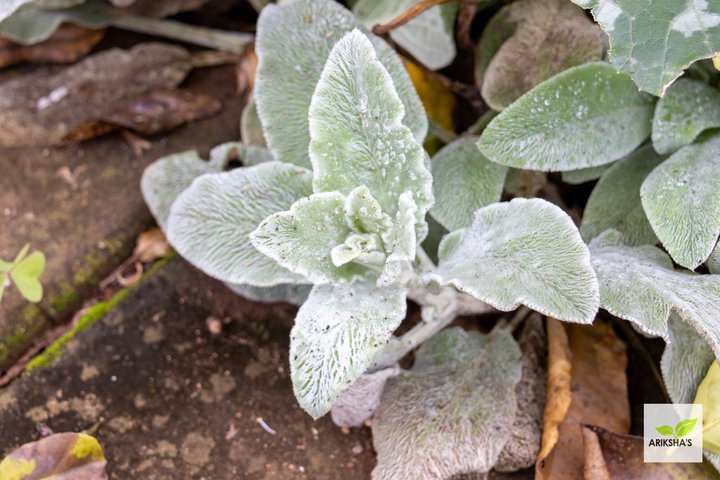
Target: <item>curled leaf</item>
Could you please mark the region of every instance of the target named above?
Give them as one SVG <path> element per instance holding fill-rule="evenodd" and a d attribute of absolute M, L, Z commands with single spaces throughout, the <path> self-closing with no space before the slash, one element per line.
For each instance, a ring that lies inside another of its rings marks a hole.
<path fill-rule="evenodd" d="M 7 480 L 41 480 L 51 478 L 81 480 L 107 480 L 106 461 L 102 448 L 97 440 L 93 437 L 83 433 L 59 433 L 44 438 L 35 442 L 27 443 L 11 453 L 0 463 L 0 478 Z"/>

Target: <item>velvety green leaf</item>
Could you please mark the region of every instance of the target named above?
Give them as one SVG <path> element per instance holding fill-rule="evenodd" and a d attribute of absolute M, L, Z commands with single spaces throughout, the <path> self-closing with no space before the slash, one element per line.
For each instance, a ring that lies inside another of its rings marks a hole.
<path fill-rule="evenodd" d="M 505 29 L 510 29 L 514 32 L 499 48 L 487 65 L 481 89 L 482 97 L 491 108 L 501 111 L 539 83 L 568 68 L 588 62 L 601 60 L 604 48 L 604 33 L 585 14 L 582 9 L 565 0 L 520 0 L 505 6 L 496 15 L 498 21 L 506 24 Z"/>
<path fill-rule="evenodd" d="M 46 262 L 45 255 L 41 252 L 35 251 L 15 264 L 10 274 L 11 279 L 24 298 L 32 302 L 38 302 L 42 299 L 43 293 L 43 288 L 39 278 L 44 271 Z"/>
<path fill-rule="evenodd" d="M 518 168 L 546 171 L 572 170 L 602 165 L 618 159 L 630 153 L 648 137 L 655 99 L 650 95 L 640 92 L 628 76 L 617 73 L 612 65 L 598 62 L 571 68 L 543 82 L 521 97 L 492 120 L 481 136 L 478 145 L 483 153 L 491 160 L 501 164 Z"/>
<path fill-rule="evenodd" d="M 77 4 L 83 3 L 86 0 L 4 0 L 0 5 L 0 21 L 1 21 L 9 17 L 23 7 L 33 7 L 53 9 L 67 8 Z"/>
<path fill-rule="evenodd" d="M 667 91 L 664 97 L 658 101 L 653 118 L 652 131 L 652 139 L 655 150 L 660 153 L 671 153 L 680 148 L 693 142 L 702 131 L 712 128 L 720 127 L 720 91 L 702 82 L 688 78 L 683 78 L 674 83 Z"/>
<path fill-rule="evenodd" d="M 577 185 L 595 180 L 601 177 L 614 163 L 610 163 L 608 164 L 602 165 L 595 167 L 591 167 L 575 170 L 566 171 L 562 172 L 562 182 L 573 185 Z"/>
<path fill-rule="evenodd" d="M 668 425 L 664 425 L 656 428 L 657 431 L 662 435 L 669 436 L 673 436 L 674 432 L 673 428 Z"/>
<path fill-rule="evenodd" d="M 716 359 L 711 365 L 705 377 L 698 388 L 696 396 L 693 403 L 703 404 L 703 447 L 708 450 L 716 454 L 720 454 L 720 397 L 717 393 L 720 389 L 720 365 Z"/>
<path fill-rule="evenodd" d="M 489 161 L 476 147 L 476 138 L 469 137 L 459 139 L 445 146 L 432 158 L 433 191 L 435 198 L 435 204 L 431 210 L 432 217 L 450 231 L 468 226 L 471 222 L 473 213 L 478 209 L 500 200 L 508 168 Z"/>
<path fill-rule="evenodd" d="M 716 274 L 720 274 L 720 242 L 715 248 L 711 254 L 707 261 L 708 268 L 710 272 Z"/>
<path fill-rule="evenodd" d="M 720 5 L 714 0 L 688 0 L 680 1 L 658 0 L 572 0 L 583 8 L 592 8 L 592 15 L 609 37 L 610 42 L 609 59 L 621 71 L 630 75 L 641 90 L 662 96 L 668 85 L 681 75 L 684 69 L 696 60 L 711 57 L 720 51 Z"/>
<path fill-rule="evenodd" d="M 241 114 L 240 130 L 243 143 L 250 145 L 255 145 L 261 147 L 268 147 L 262 130 L 262 125 L 258 115 L 256 103 L 252 95 Z"/>
<path fill-rule="evenodd" d="M 668 321 L 668 342 L 662 355 L 661 368 L 664 382 L 668 393 L 673 403 L 692 403 L 698 387 L 708 370 L 715 357 L 705 341 L 690 324 L 684 321 L 675 314 L 671 314 Z"/>
<path fill-rule="evenodd" d="M 299 310 L 291 334 L 290 354 L 291 376 L 295 395 L 303 409 L 316 419 L 329 411 L 337 397 L 361 376 L 372 361 L 374 353 L 386 344 L 393 332 L 405 317 L 406 307 L 405 290 L 398 286 L 379 288 L 373 284 L 359 282 L 349 285 L 336 286 L 322 285 L 314 287 L 307 301 Z"/>
<path fill-rule="evenodd" d="M 640 188 L 647 175 L 665 159 L 656 153 L 648 143 L 616 163 L 603 174 L 590 196 L 586 205 L 580 230 L 584 240 L 588 241 L 605 231 L 612 228 L 622 233 L 624 242 L 631 245 L 656 244 L 658 240 L 644 212 L 640 197 Z"/>
<path fill-rule="evenodd" d="M 269 5 L 263 9 L 258 21 L 256 48 L 259 61 L 254 95 L 259 116 L 262 122 L 268 146 L 278 160 L 310 167 L 310 162 L 307 153 L 310 138 L 308 122 L 308 112 L 311 98 L 332 47 L 348 32 L 360 25 L 350 12 L 333 0 L 299 0 L 283 6 Z M 427 131 L 427 120 L 421 103 L 414 90 L 406 70 L 394 51 L 380 38 L 370 35 L 380 60 L 388 71 L 405 109 L 404 124 L 409 127 L 418 141 L 422 141 Z"/>
<path fill-rule="evenodd" d="M 395 223 L 390 235 L 386 239 L 386 243 L 389 247 L 388 254 L 384 269 L 379 280 L 379 285 L 388 285 L 399 281 L 404 267 L 409 265 L 415 258 L 418 241 L 416 230 L 417 206 L 410 192 L 405 192 L 400 196 L 399 203 L 399 209 L 396 215 Z"/>
<path fill-rule="evenodd" d="M 314 173 L 313 186 L 316 193 L 337 191 L 346 194 L 360 185 L 366 186 L 390 218 L 396 218 L 399 206 L 399 196 L 409 190 L 417 207 L 417 227 L 419 240 L 424 239 L 425 215 L 433 203 L 432 178 L 425 166 L 426 154 L 409 129 L 400 123 L 406 112 L 393 84 L 392 78 L 377 57 L 372 44 L 358 29 L 344 36 L 333 48 L 312 98 L 309 112 L 310 144 L 309 151 Z"/>
<path fill-rule="evenodd" d="M 589 253 L 570 217 L 556 206 L 544 200 L 515 198 L 510 202 L 494 204 L 480 209 L 475 213 L 471 226 L 467 228 L 457 246 L 449 253 L 444 253 L 436 271 L 425 276 L 426 281 L 435 281 L 444 286 L 451 285 L 464 292 L 503 311 L 513 310 L 522 304 L 540 312 L 562 320 L 581 323 L 592 323 L 598 308 L 598 283 L 590 263 Z"/>
<path fill-rule="evenodd" d="M 678 437 L 682 437 L 688 435 L 694 428 L 697 422 L 698 418 L 693 418 L 691 419 L 683 420 L 678 423 L 675 428 L 675 435 Z"/>
<path fill-rule="evenodd" d="M 311 194 L 311 173 L 299 167 L 279 162 L 267 162 L 251 167 L 241 168 L 226 172 L 204 175 L 198 178 L 180 195 L 172 206 L 167 228 L 167 239 L 183 257 L 208 274 L 225 282 L 258 286 L 270 286 L 286 283 L 308 283 L 303 277 L 290 272 L 259 252 L 251 244 L 248 236 L 267 216 L 291 207 L 294 201 Z"/>
<path fill-rule="evenodd" d="M 681 265 L 693 270 L 708 258 L 716 245 L 720 231 L 720 174 L 720 135 L 715 135 L 695 144 L 686 146 L 680 149 L 653 171 L 644 181 L 641 188 L 642 205 L 654 231 L 674 260 Z"/>
<path fill-rule="evenodd" d="M 307 284 L 280 284 L 269 287 L 255 287 L 251 285 L 243 284 L 234 284 L 226 283 L 226 286 L 234 292 L 244 297 L 257 302 L 286 302 L 298 306 L 302 305 L 306 300 L 313 285 Z"/>
<path fill-rule="evenodd" d="M 393 29 L 390 33 L 391 39 L 430 69 L 435 70 L 445 67 L 451 63 L 455 57 L 456 51 L 453 32 L 454 22 L 457 10 L 457 2 L 436 6 L 429 9 L 400 27 Z M 372 29 L 373 25 L 386 23 L 416 4 L 418 0 L 398 0 L 394 1 L 378 0 L 360 0 L 353 6 L 353 11 L 358 18 L 368 29 Z"/>
<path fill-rule="evenodd" d="M 145 202 L 161 228 L 166 231 L 171 207 L 176 198 L 191 185 L 194 179 L 206 173 L 215 173 L 219 171 L 216 167 L 201 159 L 196 150 L 192 150 L 163 157 L 150 164 L 144 171 L 141 180 L 141 189 Z"/>
<path fill-rule="evenodd" d="M 158 159 L 146 168 L 141 179 L 141 190 L 146 203 L 161 228 L 166 229 L 171 207 L 177 196 L 190 186 L 195 178 L 207 173 L 218 173 L 225 169 L 231 160 L 238 160 L 246 166 L 250 166 L 273 160 L 272 154 L 266 149 L 237 142 L 229 142 L 217 146 L 211 149 L 209 161 L 203 161 L 195 150 L 174 154 Z"/>
<path fill-rule="evenodd" d="M 70 23 L 93 29 L 104 28 L 112 21 L 111 8 L 103 3 L 95 1 L 82 4 L 85 0 L 70 0 L 66 2 L 61 1 L 64 5 L 57 5 L 63 10 L 46 10 L 39 5 L 37 1 L 24 2 L 27 6 L 18 10 L 9 17 L 4 19 L 0 12 L 0 36 L 21 44 L 29 45 L 41 42 L 52 36 L 63 23 Z M 51 8 L 53 4 L 49 4 L 44 8 Z"/>
<path fill-rule="evenodd" d="M 416 361 L 412 369 L 388 380 L 372 423 L 373 443 L 377 453 L 378 463 L 372 474 L 374 479 L 446 479 L 466 472 L 488 472 L 495 464 L 501 452 L 512 436 L 512 429 L 517 410 L 515 389 L 521 378 L 521 352 L 511 334 L 505 330 L 499 330 L 487 335 L 464 331 L 457 327 L 441 332 L 420 347 L 416 355 Z"/>
<path fill-rule="evenodd" d="M 335 192 L 322 192 L 299 200 L 292 205 L 290 210 L 278 212 L 264 220 L 250 236 L 253 245 L 260 251 L 287 269 L 306 278 L 313 283 L 321 284 L 326 283 L 352 282 L 368 274 L 368 267 L 352 262 L 339 265 L 333 262 L 332 248 L 344 243 L 347 238 L 355 233 L 348 224 L 344 209 L 346 199 L 342 194 Z"/>
<path fill-rule="evenodd" d="M 444 236 L 441 241 L 438 250 L 438 258 L 439 262 L 442 262 L 449 258 L 460 244 L 462 240 L 465 233 L 466 229 L 460 229 L 449 233 Z"/>
<path fill-rule="evenodd" d="M 590 242 L 592 261 L 600 283 L 600 295 L 601 307 L 614 315 L 632 322 L 645 332 L 668 340 L 668 317 L 673 310 L 685 321 L 693 326 L 716 354 L 720 357 L 720 318 L 717 314 L 720 309 L 720 275 L 700 275 L 685 271 L 675 270 L 669 257 L 662 250 L 650 245 L 635 247 L 623 245 L 619 232 L 610 230 Z"/>

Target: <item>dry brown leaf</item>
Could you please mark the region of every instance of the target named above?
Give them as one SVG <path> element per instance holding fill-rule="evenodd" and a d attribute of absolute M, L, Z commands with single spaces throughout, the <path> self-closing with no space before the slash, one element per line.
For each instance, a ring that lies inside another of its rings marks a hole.
<path fill-rule="evenodd" d="M 563 323 L 553 318 L 547 318 L 548 357 L 547 396 L 544 413 L 542 442 L 538 458 L 545 458 L 552 450 L 557 442 L 559 434 L 558 429 L 559 425 L 565 418 L 571 402 L 571 377 L 571 365 L 572 357 L 566 332 Z"/>
<path fill-rule="evenodd" d="M 249 98 L 254 88 L 258 62 L 258 58 L 255 52 L 254 45 L 253 43 L 249 43 L 244 48 L 236 67 L 237 89 L 238 94 Z"/>
<path fill-rule="evenodd" d="M 100 445 L 94 437 L 81 433 L 60 433 L 51 435 L 35 442 L 27 443 L 11 453 L 0 464 L 0 478 L 18 480 L 38 480 L 50 478 L 81 480 L 104 480 L 108 478 L 105 468 L 107 463 Z"/>
<path fill-rule="evenodd" d="M 3 127 L 0 131 L 0 147 L 36 146 L 61 144 L 72 130 L 89 120 L 107 118 L 127 107 L 130 102 L 146 93 L 163 88 L 173 88 L 180 84 L 191 68 L 189 53 L 183 48 L 160 43 L 141 43 L 129 50 L 111 49 L 90 56 L 78 63 L 68 67 L 57 73 L 46 72 L 36 72 L 31 75 L 15 78 L 0 85 L 0 123 Z"/>
<path fill-rule="evenodd" d="M 102 117 L 89 119 L 77 125 L 64 136 L 62 143 L 73 143 L 83 141 L 119 128 L 126 128 L 145 135 L 150 135 L 170 130 L 185 123 L 211 116 L 217 113 L 221 108 L 221 103 L 216 99 L 207 95 L 180 90 L 157 89 L 130 100 L 126 105 Z"/>
<path fill-rule="evenodd" d="M 72 63 L 87 55 L 90 51 L 104 36 L 104 30 L 95 30 L 71 24 L 63 24 L 48 40 L 32 45 L 22 45 L 0 37 L 0 68 L 24 62 L 49 63 Z"/>
<path fill-rule="evenodd" d="M 170 253 L 171 248 L 164 234 L 161 229 L 156 227 L 141 233 L 138 237 L 136 246 L 133 253 L 133 258 L 141 262 L 150 262 L 166 256 Z"/>
<path fill-rule="evenodd" d="M 706 480 L 718 478 L 717 471 L 706 461 L 702 463 L 645 463 L 643 457 L 643 450 L 644 442 L 642 436 L 618 434 L 599 427 L 586 425 L 583 428 L 583 433 L 593 440 L 585 446 L 586 458 L 585 463 L 598 465 L 601 461 L 605 472 L 601 469 L 592 470 L 591 476 L 585 476 L 585 480 Z"/>
<path fill-rule="evenodd" d="M 585 15 L 583 9 L 566 0 L 519 0 L 501 9 L 492 21 L 493 27 L 488 36 L 500 32 L 501 37 L 513 32 L 509 38 L 500 45 L 503 39 L 488 38 L 484 33 L 482 41 L 496 47 L 479 46 L 477 54 L 487 56 L 494 53 L 493 59 L 477 58 L 478 66 L 487 65 L 487 70 L 480 69 L 481 93 L 483 98 L 492 109 L 500 111 L 542 81 L 563 70 L 589 61 L 601 59 L 604 47 L 604 32 Z"/>
<path fill-rule="evenodd" d="M 602 451 L 597 434 L 589 428 L 583 427 L 582 431 L 584 452 L 584 480 L 612 480 L 606 466 Z"/>
<path fill-rule="evenodd" d="M 629 431 L 630 417 L 626 372 L 627 360 L 626 346 L 615 334 L 610 325 L 598 319 L 593 326 L 565 324 L 549 319 L 548 324 L 549 357 L 548 397 L 542 447 L 536 465 L 536 480 L 575 480 L 583 477 L 584 463 L 582 423 L 592 423 L 616 432 L 625 434 Z M 570 365 L 569 386 L 567 375 L 567 361 Z M 570 403 L 567 407 L 567 396 L 570 392 Z M 567 409 L 564 419 L 561 412 Z"/>

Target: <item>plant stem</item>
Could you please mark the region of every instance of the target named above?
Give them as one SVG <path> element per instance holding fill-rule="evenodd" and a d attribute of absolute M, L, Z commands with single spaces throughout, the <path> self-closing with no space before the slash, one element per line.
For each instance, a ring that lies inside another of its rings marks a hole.
<path fill-rule="evenodd" d="M 435 6 L 451 2 L 457 0 L 423 0 L 423 1 L 415 5 L 398 15 L 390 21 L 385 24 L 378 24 L 373 27 L 373 33 L 379 35 L 383 35 L 405 24 L 418 16 L 427 10 Z"/>
<path fill-rule="evenodd" d="M 113 12 L 110 21 L 110 25 L 132 31 L 161 36 L 194 44 L 239 54 L 243 52 L 243 47 L 254 39 L 253 35 L 247 33 L 229 32 L 191 25 L 169 20 L 161 20 L 123 13 Z"/>
<path fill-rule="evenodd" d="M 427 306 L 422 309 L 422 321 L 406 333 L 400 337 L 393 337 L 375 356 L 371 365 L 368 369 L 367 373 L 372 373 L 394 365 L 408 353 L 433 336 L 454 320 L 456 315 L 454 306 L 450 305 L 445 310 L 438 310 L 433 306 Z"/>

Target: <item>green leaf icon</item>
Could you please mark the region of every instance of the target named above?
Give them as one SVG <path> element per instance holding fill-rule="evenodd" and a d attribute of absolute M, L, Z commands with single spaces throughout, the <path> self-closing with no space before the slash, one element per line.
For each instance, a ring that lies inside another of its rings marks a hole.
<path fill-rule="evenodd" d="M 668 436 L 672 436 L 674 435 L 674 431 L 672 427 L 668 425 L 664 425 L 660 427 L 656 427 L 656 429 L 661 435 Z"/>
<path fill-rule="evenodd" d="M 675 428 L 675 435 L 678 437 L 682 437 L 687 435 L 693 430 L 698 419 L 696 418 L 684 420 L 678 423 Z"/>
<path fill-rule="evenodd" d="M 0 301 L 1 303 L 7 279 L 7 275 L 4 273 L 0 273 Z"/>
<path fill-rule="evenodd" d="M 17 263 L 10 274 L 13 281 L 22 295 L 28 300 L 32 302 L 37 302 L 41 300 L 43 293 L 43 289 L 41 284 L 38 279 L 44 270 L 45 266 L 45 255 L 41 252 L 34 252 Z M 25 248 L 22 253 L 27 251 Z"/>

